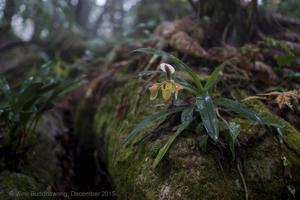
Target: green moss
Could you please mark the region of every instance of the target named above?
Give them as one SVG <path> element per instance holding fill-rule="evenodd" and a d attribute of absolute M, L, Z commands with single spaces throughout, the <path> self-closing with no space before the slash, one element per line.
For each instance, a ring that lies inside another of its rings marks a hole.
<path fill-rule="evenodd" d="M 185 133 L 183 137 L 179 137 L 165 157 L 156 169 L 152 168 L 153 159 L 165 141 L 165 137 L 159 137 L 154 141 L 149 140 L 132 145 L 126 148 L 122 147 L 122 143 L 132 128 L 146 116 L 152 113 L 155 109 L 147 93 L 141 90 L 139 81 L 129 79 L 121 73 L 116 76 L 113 81 L 114 87 L 109 94 L 103 97 L 94 118 L 94 127 L 99 147 L 102 151 L 115 187 L 118 194 L 119 199 L 129 199 L 133 200 L 148 199 L 172 199 L 176 200 L 207 199 L 244 199 L 243 185 L 235 164 L 215 149 L 205 154 L 199 152 L 195 138 L 192 133 Z M 287 183 L 282 173 L 282 164 L 281 159 L 282 153 L 294 157 L 288 160 L 293 164 L 292 170 L 295 171 L 294 163 L 300 162 L 300 158 L 296 155 L 290 153 L 289 149 L 281 148 L 275 134 L 269 134 L 267 129 L 248 120 L 238 119 L 232 119 L 241 124 L 242 128 L 241 136 L 247 138 L 244 149 L 245 153 L 243 170 L 248 186 L 249 194 L 252 199 L 273 199 L 281 196 L 281 192 Z M 127 101 L 126 108 L 123 114 L 118 113 L 119 105 Z M 265 106 L 260 104 L 265 110 L 258 110 L 271 114 Z M 145 129 L 140 135 L 149 134 L 149 129 Z M 299 182 L 300 178 L 295 177 L 292 181 Z M 136 108 L 137 99 L 140 94 L 139 104 Z M 291 134 L 291 129 L 286 130 Z"/>
<path fill-rule="evenodd" d="M 40 188 L 38 186 L 37 182 L 31 177 L 27 176 L 23 174 L 16 173 L 12 173 L 7 171 L 0 173 L 0 199 L 3 200 L 12 200 L 17 199 L 28 200 L 32 199 L 31 194 L 31 192 L 38 192 Z M 20 195 L 20 197 L 16 197 L 16 195 Z"/>
<path fill-rule="evenodd" d="M 297 130 L 292 127 L 288 127 L 287 134 L 285 134 L 283 138 L 285 143 L 286 143 L 288 147 L 292 149 L 300 156 L 300 134 Z"/>
<path fill-rule="evenodd" d="M 286 145 L 293 150 L 297 154 L 300 156 L 300 132 L 294 127 L 289 123 L 283 120 L 279 117 L 271 113 L 271 111 L 260 101 L 256 101 L 258 100 L 254 101 L 250 101 L 249 104 L 258 112 L 262 115 L 265 116 L 273 117 L 279 119 L 281 119 L 284 123 L 285 125 L 283 139 Z"/>

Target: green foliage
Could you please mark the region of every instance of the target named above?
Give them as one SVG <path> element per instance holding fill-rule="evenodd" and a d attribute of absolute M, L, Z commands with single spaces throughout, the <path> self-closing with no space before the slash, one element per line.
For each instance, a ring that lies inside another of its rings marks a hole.
<path fill-rule="evenodd" d="M 295 55 L 293 54 L 287 53 L 285 54 L 280 56 L 276 58 L 276 59 L 278 66 L 282 67 L 285 66 L 289 66 L 295 62 Z"/>
<path fill-rule="evenodd" d="M 229 109 L 234 112 L 248 119 L 259 122 L 260 124 L 262 121 L 262 120 L 260 116 L 258 114 L 244 106 L 238 102 L 230 99 L 225 98 L 221 98 L 216 101 L 217 105 L 223 106 L 228 109 Z"/>
<path fill-rule="evenodd" d="M 235 157 L 235 143 L 240 132 L 240 124 L 238 124 L 234 122 L 231 122 L 227 123 L 227 124 L 229 132 L 228 136 L 226 138 L 229 145 L 230 150 L 232 154 L 233 160 Z"/>
<path fill-rule="evenodd" d="M 159 163 L 163 158 L 168 151 L 171 146 L 175 140 L 184 129 L 186 129 L 192 121 L 194 108 L 188 108 L 184 110 L 181 115 L 181 124 L 173 135 L 169 136 L 169 138 L 167 142 L 160 150 L 154 161 L 153 166 L 155 169 Z"/>
<path fill-rule="evenodd" d="M 272 127 L 283 129 L 285 126 L 283 122 L 279 118 L 269 117 L 262 116 L 251 110 L 237 101 L 225 98 L 221 98 L 216 100 L 216 104 L 220 106 L 222 106 L 238 114 L 243 117 L 256 122 L 260 124 L 265 125 Z"/>
<path fill-rule="evenodd" d="M 27 136 L 34 132 L 37 125 L 42 115 L 48 110 L 52 108 L 55 100 L 61 95 L 77 86 L 80 82 L 76 80 L 74 81 L 64 81 L 52 78 L 50 75 L 47 79 L 42 79 L 38 76 L 34 76 L 36 77 L 31 77 L 23 83 L 20 87 L 12 89 L 10 85 L 3 76 L 0 80 L 0 88 L 1 96 L 3 97 L 0 106 L 0 118 L 4 126 L 8 127 L 6 133 L 1 134 L 5 134 L 6 144 L 3 146 L 10 146 L 16 143 L 20 143 Z"/>
<path fill-rule="evenodd" d="M 258 44 L 266 45 L 270 47 L 277 48 L 281 49 L 283 51 L 283 55 L 278 56 L 276 59 L 277 65 L 280 67 L 289 66 L 295 62 L 296 58 L 295 54 L 293 52 L 290 47 L 286 44 L 273 38 L 268 37 L 263 41 L 259 42 Z"/>
<path fill-rule="evenodd" d="M 134 51 L 135 52 L 141 52 L 149 54 L 154 54 L 168 59 L 176 64 L 176 66 L 188 74 L 191 78 L 196 88 L 195 93 L 199 94 L 203 93 L 203 86 L 200 79 L 197 75 L 190 67 L 174 56 L 163 51 L 157 49 L 149 48 L 141 48 Z M 186 83 L 189 88 L 193 88 L 193 86 L 187 82 Z"/>
<path fill-rule="evenodd" d="M 197 124 L 203 125 L 208 135 L 214 142 L 218 143 L 220 129 L 218 120 L 218 116 L 226 125 L 226 129 L 228 132 L 226 139 L 233 157 L 235 159 L 235 143 L 241 130 L 239 124 L 231 122 L 228 122 L 216 111 L 224 107 L 243 117 L 261 124 L 277 128 L 281 131 L 284 127 L 283 123 L 278 118 L 270 118 L 261 116 L 238 102 L 230 99 L 220 98 L 215 101 L 210 93 L 218 80 L 218 76 L 225 66 L 227 62 L 224 63 L 217 67 L 207 79 L 205 83 L 202 83 L 198 75 L 190 67 L 174 56 L 160 50 L 149 48 L 136 49 L 135 52 L 140 52 L 157 55 L 166 58 L 175 63 L 176 66 L 184 72 L 192 81 L 190 82 L 179 76 L 175 76 L 175 81 L 181 85 L 186 90 L 195 97 L 195 102 L 190 104 L 177 107 L 170 108 L 161 111 L 147 118 L 137 125 L 129 134 L 125 141 L 125 145 L 128 145 L 137 136 L 139 132 L 147 126 L 156 122 L 173 114 L 181 112 L 181 121 L 175 133 L 169 137 L 168 141 L 160 150 L 154 161 L 153 166 L 155 168 L 166 154 L 177 137 L 190 125 L 193 120 L 199 120 Z M 200 113 L 200 120 L 197 117 L 193 118 L 193 113 L 194 109 Z M 208 137 L 204 137 L 207 139 L 203 142 L 201 140 L 201 146 L 206 146 Z"/>
<path fill-rule="evenodd" d="M 197 97 L 196 100 L 197 109 L 199 112 L 204 126 L 209 136 L 210 136 L 216 143 L 219 137 L 219 133 L 218 122 L 216 114 L 215 107 L 212 100 L 211 96 L 207 93 L 205 95 Z"/>
<path fill-rule="evenodd" d="M 255 54 L 261 51 L 262 49 L 262 47 L 267 47 L 273 49 L 275 48 L 281 51 L 281 55 L 280 55 L 274 59 L 276 60 L 277 66 L 281 67 L 288 66 L 292 65 L 295 61 L 296 59 L 296 57 L 291 48 L 286 44 L 280 41 L 270 37 L 267 37 L 263 39 L 265 40 L 259 41 L 255 44 L 246 44 L 240 48 L 242 54 L 246 54 L 244 55 L 251 54 Z"/>
<path fill-rule="evenodd" d="M 203 92 L 207 92 L 211 90 L 211 88 L 213 88 L 217 82 L 218 77 L 220 73 L 224 68 L 226 64 L 226 62 L 223 63 L 216 68 L 213 72 L 208 78 L 204 87 Z"/>
<path fill-rule="evenodd" d="M 240 48 L 242 54 L 249 54 L 256 53 L 260 51 L 259 47 L 255 46 L 257 45 L 250 44 L 246 44 L 242 46 L 241 49 Z"/>
<path fill-rule="evenodd" d="M 124 143 L 124 146 L 128 145 L 138 134 L 142 130 L 146 127 L 153 123 L 158 121 L 172 114 L 183 111 L 186 108 L 182 107 L 178 107 L 180 108 L 173 108 L 161 111 L 155 114 L 148 117 L 138 124 L 129 134 Z"/>
<path fill-rule="evenodd" d="M 292 185 L 288 185 L 287 188 L 290 193 L 293 197 L 294 199 L 296 196 L 296 188 Z"/>

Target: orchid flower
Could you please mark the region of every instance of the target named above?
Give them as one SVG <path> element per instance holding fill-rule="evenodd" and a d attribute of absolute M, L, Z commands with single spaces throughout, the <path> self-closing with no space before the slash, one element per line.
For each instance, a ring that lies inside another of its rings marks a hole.
<path fill-rule="evenodd" d="M 177 99 L 179 91 L 183 89 L 183 87 L 179 84 L 175 82 L 172 78 L 172 74 L 176 73 L 175 72 L 175 68 L 171 65 L 166 63 L 162 63 L 161 65 L 160 63 L 160 68 L 165 74 L 166 72 L 167 80 L 161 83 L 153 83 L 153 85 L 149 88 L 150 92 L 150 100 L 153 100 L 157 98 L 159 89 L 161 89 L 163 101 L 168 102 L 171 98 L 174 93 L 175 100 Z"/>

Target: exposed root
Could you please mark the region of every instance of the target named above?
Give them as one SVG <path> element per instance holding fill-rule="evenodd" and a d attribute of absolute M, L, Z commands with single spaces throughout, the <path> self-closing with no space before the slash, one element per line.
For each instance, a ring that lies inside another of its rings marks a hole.
<path fill-rule="evenodd" d="M 298 19 L 293 18 L 286 16 L 283 15 L 278 13 L 273 13 L 272 16 L 273 19 L 277 22 L 283 25 L 288 26 L 300 26 L 300 20 Z"/>
<path fill-rule="evenodd" d="M 287 45 L 296 55 L 300 55 L 300 43 L 298 43 L 287 41 L 279 41 Z"/>
<path fill-rule="evenodd" d="M 282 32 L 277 35 L 276 38 L 280 38 L 279 39 L 293 42 L 300 43 L 300 34 L 295 32 L 287 31 L 286 32 Z"/>
<path fill-rule="evenodd" d="M 274 81 L 278 80 L 278 78 L 276 74 L 275 74 L 270 66 L 260 61 L 255 61 L 253 68 L 254 68 L 254 71 L 260 72 L 264 72 L 268 74 L 269 79 Z"/>

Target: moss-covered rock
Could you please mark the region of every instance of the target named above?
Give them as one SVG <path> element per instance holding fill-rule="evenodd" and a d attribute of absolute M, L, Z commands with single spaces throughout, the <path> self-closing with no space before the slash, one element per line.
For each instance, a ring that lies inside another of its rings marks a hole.
<path fill-rule="evenodd" d="M 60 179 L 62 175 L 62 171 L 57 155 L 59 153 L 61 146 L 57 142 L 55 138 L 56 137 L 64 132 L 64 127 L 60 113 L 55 112 L 51 112 L 43 116 L 38 127 L 37 127 L 35 140 L 31 141 L 33 145 L 29 149 L 27 153 L 27 160 L 21 168 L 22 173 L 34 177 L 44 189 L 53 185 L 56 181 Z"/>
<path fill-rule="evenodd" d="M 57 153 L 59 150 L 60 144 L 56 141 L 55 137 L 63 132 L 64 130 L 60 113 L 53 111 L 43 116 L 35 132 L 28 136 L 24 142 L 24 146 L 27 150 L 22 161 L 18 163 L 18 167 L 14 169 L 9 169 L 12 171 L 6 171 L 0 172 L 0 200 L 27 199 L 48 199 L 47 197 L 35 196 L 37 192 L 47 192 L 56 181 L 61 179 L 62 173 L 62 169 L 58 160 Z"/>
<path fill-rule="evenodd" d="M 170 199 L 174 200 L 215 199 L 244 199 L 246 194 L 251 199 L 285 199 L 288 195 L 287 186 L 292 185 L 299 187 L 300 179 L 299 175 L 300 167 L 299 145 L 300 139 L 300 133 L 286 121 L 286 127 L 283 145 L 273 131 L 249 121 L 240 119 L 231 119 L 238 121 L 242 127 L 242 131 L 239 137 L 241 141 L 239 152 L 240 162 L 233 162 L 230 156 L 230 152 L 222 152 L 212 145 L 206 153 L 201 152 L 193 134 L 184 132 L 176 141 L 165 158 L 156 169 L 152 168 L 153 159 L 166 140 L 166 133 L 161 134 L 154 140 L 146 140 L 124 148 L 122 145 L 125 138 L 132 128 L 146 116 L 155 111 L 153 103 L 148 100 L 148 94 L 139 88 L 141 84 L 137 79 L 127 78 L 113 80 L 115 87 L 109 94 L 103 97 L 95 115 L 94 127 L 98 143 L 97 148 L 102 154 L 117 192 L 119 199 L 127 199 L 134 200 L 147 199 L 151 200 L 156 199 L 165 200 Z M 264 108 L 254 108 L 262 112 L 272 115 L 263 104 L 258 104 Z M 150 129 L 146 129 L 142 135 L 150 133 Z M 287 162 L 283 163 L 284 158 Z"/>
<path fill-rule="evenodd" d="M 36 192 L 40 189 L 38 185 L 39 185 L 34 178 L 31 177 L 23 174 L 18 173 L 14 173 L 7 171 L 5 171 L 0 174 L 0 199 L 3 200 L 12 200 L 17 199 L 28 200 L 32 199 L 31 191 L 32 192 Z"/>

